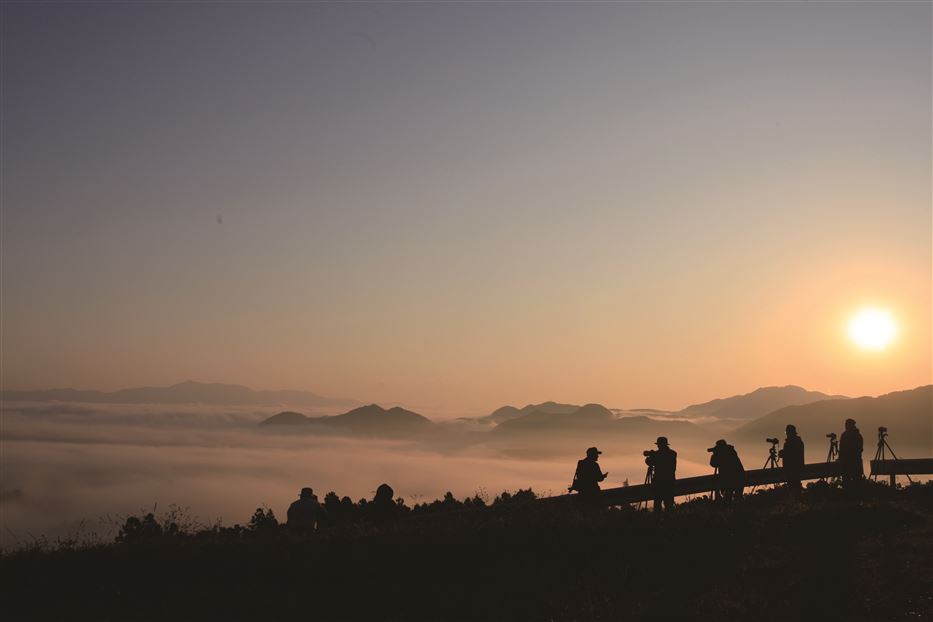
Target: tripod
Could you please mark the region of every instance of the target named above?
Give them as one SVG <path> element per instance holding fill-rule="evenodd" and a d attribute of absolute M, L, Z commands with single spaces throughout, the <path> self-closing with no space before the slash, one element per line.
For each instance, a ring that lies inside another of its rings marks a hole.
<path fill-rule="evenodd" d="M 829 452 L 828 450 L 827 462 L 835 462 L 838 458 L 838 441 L 835 433 L 830 433 L 832 434 L 826 436 L 830 439 Z"/>
<path fill-rule="evenodd" d="M 763 469 L 771 469 L 778 468 L 778 453 L 777 446 L 780 441 L 776 438 L 770 438 L 765 440 L 771 444 L 768 457 L 764 464 Z M 752 493 L 757 489 L 758 485 L 757 484 L 750 489 Z"/>
<path fill-rule="evenodd" d="M 829 448 L 826 462 L 830 463 L 838 461 L 839 447 L 839 442 L 835 433 L 831 433 L 826 435 L 829 440 Z M 837 475 L 829 478 L 829 482 L 837 482 L 840 476 Z M 826 478 L 820 478 L 821 482 Z"/>
<path fill-rule="evenodd" d="M 774 468 L 778 468 L 778 452 L 777 447 L 778 441 L 774 440 L 770 441 L 771 445 L 768 458 L 765 462 L 763 469 Z"/>
<path fill-rule="evenodd" d="M 873 461 L 883 461 L 887 460 L 886 451 L 890 453 L 894 460 L 898 460 L 896 455 L 886 440 L 887 434 L 887 429 L 884 427 L 879 427 L 877 449 Z M 890 476 L 890 483 L 893 489 L 896 483 L 896 475 L 892 474 Z M 877 482 L 877 474 L 873 474 L 871 477 Z M 908 473 L 907 475 L 908 481 L 912 483 L 913 482 Z"/>
<path fill-rule="evenodd" d="M 653 465 L 649 465 L 646 472 L 645 482 L 644 482 L 646 486 L 651 486 L 653 479 L 654 469 Z M 644 503 L 644 507 L 647 511 L 648 507 L 648 501 L 646 500 L 643 502 L 639 501 L 639 502 L 635 508 L 640 510 L 642 507 L 642 503 Z"/>

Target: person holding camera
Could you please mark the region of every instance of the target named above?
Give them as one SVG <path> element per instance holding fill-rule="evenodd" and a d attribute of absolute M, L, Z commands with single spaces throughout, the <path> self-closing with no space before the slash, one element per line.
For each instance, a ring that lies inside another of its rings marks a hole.
<path fill-rule="evenodd" d="M 707 450 L 711 453 L 710 465 L 718 470 L 717 482 L 720 498 L 726 501 L 741 499 L 743 495 L 745 482 L 745 472 L 744 467 L 734 447 L 728 444 L 724 439 L 719 439 L 713 447 Z"/>
<path fill-rule="evenodd" d="M 798 496 L 801 491 L 802 470 L 804 465 L 804 443 L 798 434 L 795 426 L 789 423 L 786 427 L 786 438 L 782 449 L 779 453 L 779 456 L 782 460 L 783 469 L 789 492 L 794 496 Z"/>
<path fill-rule="evenodd" d="M 654 512 L 660 512 L 663 506 L 666 511 L 674 507 L 674 488 L 677 456 L 676 452 L 669 447 L 668 439 L 662 436 L 657 439 L 656 444 L 658 449 L 644 452 L 646 464 L 652 469 L 652 481 L 654 501 Z"/>
<path fill-rule="evenodd" d="M 598 456 L 602 453 L 595 447 L 591 447 L 587 449 L 585 458 L 578 461 L 572 484 L 568 489 L 570 492 L 576 490 L 581 497 L 589 501 L 594 502 L 598 499 L 598 494 L 600 490 L 599 485 L 608 475 L 608 473 L 603 473 L 598 463 Z"/>
<path fill-rule="evenodd" d="M 839 452 L 838 459 L 843 486 L 850 487 L 861 480 L 864 476 L 862 456 L 863 448 L 863 439 L 853 419 L 846 419 L 845 424 L 845 430 L 842 434 L 839 441 Z"/>

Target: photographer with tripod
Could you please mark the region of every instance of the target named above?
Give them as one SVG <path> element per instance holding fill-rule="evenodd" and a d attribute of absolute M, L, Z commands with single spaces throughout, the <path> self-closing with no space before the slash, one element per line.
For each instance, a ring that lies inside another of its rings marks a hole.
<path fill-rule="evenodd" d="M 717 479 L 717 487 L 721 500 L 730 501 L 742 498 L 745 484 L 745 472 L 744 467 L 734 447 L 728 444 L 723 438 L 716 442 L 715 446 L 706 450 L 711 453 L 710 465 L 718 470 Z"/>
<path fill-rule="evenodd" d="M 669 447 L 667 437 L 658 437 L 656 443 L 658 450 L 647 450 L 643 452 L 645 462 L 648 466 L 653 490 L 654 504 L 653 508 L 655 512 L 660 512 L 663 504 L 665 510 L 670 510 L 674 505 L 674 488 L 677 454 Z"/>
<path fill-rule="evenodd" d="M 804 465 L 804 443 L 797 433 L 796 427 L 789 423 L 786 427 L 786 438 L 782 449 L 779 453 L 779 457 L 781 458 L 788 489 L 792 496 L 799 496 L 801 489 L 802 470 Z"/>
<path fill-rule="evenodd" d="M 863 439 L 853 419 L 846 419 L 845 424 L 845 429 L 840 438 L 838 460 L 843 486 L 849 488 L 861 481 L 864 475 L 862 456 L 863 448 Z"/>

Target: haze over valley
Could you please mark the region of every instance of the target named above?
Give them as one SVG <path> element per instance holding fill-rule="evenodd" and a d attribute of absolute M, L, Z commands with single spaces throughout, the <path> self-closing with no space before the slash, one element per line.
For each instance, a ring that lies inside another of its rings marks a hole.
<path fill-rule="evenodd" d="M 241 386 L 187 382 L 172 386 L 98 393 L 61 391 L 3 392 L 2 397 L 3 487 L 0 493 L 5 529 L 1 540 L 7 545 L 41 535 L 63 536 L 82 531 L 111 536 L 117 517 L 146 508 L 184 506 L 201 521 L 242 522 L 261 504 L 281 514 L 300 486 L 312 485 L 320 496 L 332 490 L 355 499 L 372 496 L 376 486 L 387 481 L 409 502 L 432 500 L 450 491 L 459 498 L 530 487 L 540 494 L 565 494 L 576 460 L 592 444 L 604 452 L 600 463 L 610 475 L 603 487 L 640 483 L 645 471 L 641 450 L 652 448 L 656 436 L 668 436 L 679 455 L 678 477 L 710 473 L 706 449 L 722 436 L 735 444 L 747 468 L 759 468 L 767 454 L 766 436 L 783 436 L 783 425 L 793 421 L 803 433 L 809 462 L 825 460 L 825 433 L 841 430 L 843 419 L 852 416 L 859 422 L 866 440 L 866 460 L 870 458 L 877 424 L 890 427 L 890 441 L 903 458 L 933 453 L 933 386 L 879 396 L 852 398 L 806 390 L 796 386 L 768 387 L 671 411 L 546 402 L 496 408 L 483 417 L 433 417 L 404 408 L 331 399 L 302 392 L 256 392 Z"/>

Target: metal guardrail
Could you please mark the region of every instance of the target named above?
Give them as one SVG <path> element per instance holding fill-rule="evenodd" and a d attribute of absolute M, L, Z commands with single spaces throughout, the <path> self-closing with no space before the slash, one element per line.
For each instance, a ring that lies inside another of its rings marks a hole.
<path fill-rule="evenodd" d="M 921 459 L 874 460 L 870 462 L 872 475 L 888 475 L 933 474 L 933 459 Z M 601 490 L 599 499 L 606 505 L 621 505 L 649 501 L 654 498 L 652 486 L 648 483 Z M 674 480 L 674 496 L 681 496 L 708 493 L 718 488 L 716 474 Z M 745 488 L 757 486 L 782 483 L 786 480 L 783 467 L 748 470 L 745 474 Z M 840 476 L 839 462 L 823 462 L 803 465 L 801 480 L 810 480 L 831 478 Z M 577 496 L 568 494 L 545 499 L 556 501 Z"/>
<path fill-rule="evenodd" d="M 909 459 L 879 460 L 873 460 L 870 462 L 871 468 L 871 475 L 920 475 L 933 474 L 933 459 L 923 458 L 913 458 Z"/>

